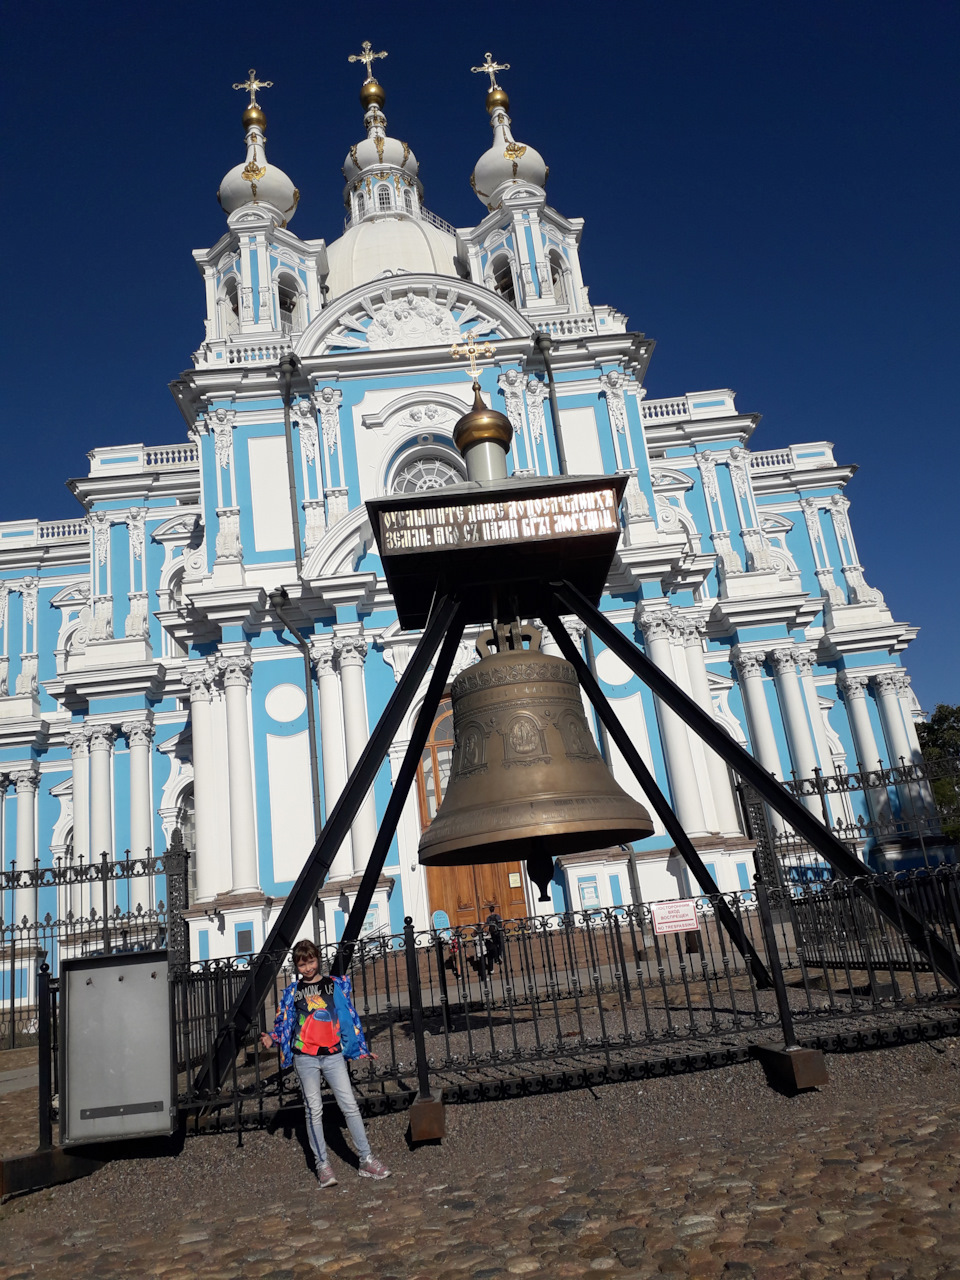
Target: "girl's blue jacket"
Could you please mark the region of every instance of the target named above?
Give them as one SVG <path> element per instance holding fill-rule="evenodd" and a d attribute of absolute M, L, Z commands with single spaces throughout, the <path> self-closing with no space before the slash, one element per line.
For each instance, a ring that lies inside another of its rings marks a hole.
<path fill-rule="evenodd" d="M 348 977 L 333 977 L 335 1008 L 339 1022 L 342 1052 L 345 1058 L 352 1060 L 370 1055 L 359 1018 L 351 999 L 352 985 Z M 280 1045 L 282 1065 L 285 1069 L 292 1066 L 293 1056 L 292 1042 L 297 1023 L 295 1004 L 297 990 L 300 980 L 299 976 L 283 991 L 272 1034 L 273 1041 Z"/>

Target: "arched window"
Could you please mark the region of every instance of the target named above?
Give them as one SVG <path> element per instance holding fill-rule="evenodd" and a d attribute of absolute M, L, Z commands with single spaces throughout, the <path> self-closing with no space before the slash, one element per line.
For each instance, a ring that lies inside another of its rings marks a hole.
<path fill-rule="evenodd" d="M 379 211 L 390 211 L 392 207 L 392 200 L 390 188 L 384 184 L 377 187 L 377 203 Z"/>
<path fill-rule="evenodd" d="M 437 455 L 423 454 L 405 463 L 395 475 L 391 488 L 393 493 L 416 493 L 462 483 L 465 477 L 457 468 L 452 458 L 448 459 Z"/>
<path fill-rule="evenodd" d="M 555 297 L 559 304 L 567 306 L 573 305 L 568 286 L 569 276 L 568 267 L 560 253 L 555 250 L 551 250 L 549 256 L 550 271 Z"/>
<path fill-rule="evenodd" d="M 366 204 L 364 194 L 361 192 L 356 195 L 355 209 L 357 219 L 361 219 L 365 216 L 366 208 Z"/>
<path fill-rule="evenodd" d="M 410 188 L 406 188 L 403 195 L 404 207 L 407 213 L 412 215 L 414 212 L 414 205 L 413 194 Z"/>
<path fill-rule="evenodd" d="M 305 319 L 303 299 L 298 287 L 297 281 L 290 275 L 282 275 L 277 279 L 280 326 L 282 332 L 289 333 L 302 330 L 305 326 Z"/>
<path fill-rule="evenodd" d="M 417 777 L 419 805 L 422 829 L 425 830 L 436 815 L 450 774 L 454 746 L 452 705 L 449 699 L 445 699 L 438 708 L 437 717 L 422 755 L 420 768 Z"/>
<path fill-rule="evenodd" d="M 226 337 L 239 331 L 239 291 L 236 277 L 231 275 L 226 279 L 218 302 L 220 337 Z"/>
<path fill-rule="evenodd" d="M 514 278 L 510 260 L 508 256 L 502 255 L 495 259 L 492 265 L 492 273 L 495 290 L 510 303 L 515 304 L 516 298 Z"/>
<path fill-rule="evenodd" d="M 194 785 L 190 783 L 182 791 L 177 803 L 176 826 L 180 830 L 184 846 L 192 856 L 187 860 L 188 872 L 188 892 L 190 903 L 194 902 L 196 897 L 196 858 Z"/>

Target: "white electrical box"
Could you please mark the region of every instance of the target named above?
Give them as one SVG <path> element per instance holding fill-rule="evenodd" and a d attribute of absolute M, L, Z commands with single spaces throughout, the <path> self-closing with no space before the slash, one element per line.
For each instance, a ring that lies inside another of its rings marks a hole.
<path fill-rule="evenodd" d="M 176 1083 L 172 1049 L 172 1029 L 167 952 L 150 951 L 62 961 L 60 976 L 60 1135 L 63 1146 L 130 1138 L 169 1135 L 176 1125 Z"/>

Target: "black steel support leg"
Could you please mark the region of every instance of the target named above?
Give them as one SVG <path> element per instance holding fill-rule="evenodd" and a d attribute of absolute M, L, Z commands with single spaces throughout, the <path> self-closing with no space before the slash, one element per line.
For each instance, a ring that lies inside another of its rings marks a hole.
<path fill-rule="evenodd" d="M 237 997 L 218 1027 L 208 1064 L 198 1075 L 195 1091 L 214 1093 L 234 1060 L 236 1043 L 245 1033 L 274 984 L 282 955 L 290 949 L 324 882 L 334 858 L 346 836 L 431 663 L 458 610 L 458 601 L 445 596 L 436 604 L 421 639 L 314 846 L 258 955 L 251 960 L 249 971 Z"/>
<path fill-rule="evenodd" d="M 951 985 L 960 985 L 960 956 L 937 936 L 927 932 L 920 918 L 903 906 L 890 890 L 794 797 L 670 678 L 664 673 L 572 584 L 562 581 L 551 584 L 560 603 L 570 612 L 575 613 L 639 678 L 745 781 L 752 785 L 769 805 L 782 815 L 837 873 L 854 881 L 858 890 L 865 877 L 873 881 L 868 899 L 911 943 Z"/>
<path fill-rule="evenodd" d="M 557 614 L 546 614 L 545 619 L 564 656 L 574 666 L 579 680 L 595 709 L 684 860 L 693 873 L 702 891 L 715 897 L 715 909 L 718 920 L 728 934 L 734 946 L 750 967 L 758 987 L 765 988 L 772 986 L 772 979 L 759 955 L 748 939 L 740 922 L 730 907 L 643 760 Z"/>
<path fill-rule="evenodd" d="M 332 974 L 343 975 L 348 968 L 409 791 L 412 785 L 443 694 L 463 631 L 463 611 L 460 607 L 451 622 L 438 658 L 390 797 L 331 968 Z"/>

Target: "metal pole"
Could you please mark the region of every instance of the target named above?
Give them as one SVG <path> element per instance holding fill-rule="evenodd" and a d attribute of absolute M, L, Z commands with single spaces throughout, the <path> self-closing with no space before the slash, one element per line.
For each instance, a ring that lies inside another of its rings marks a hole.
<path fill-rule="evenodd" d="M 693 872 L 701 889 L 714 898 L 717 917 L 729 935 L 733 944 L 750 966 L 758 987 L 770 987 L 771 980 L 759 956 L 747 937 L 740 922 L 729 906 L 679 821 L 613 710 L 593 674 L 580 657 L 572 640 L 557 615 L 548 615 L 546 620 L 567 660 L 572 663 L 587 694 L 615 741 L 624 758 L 687 865 Z"/>
<path fill-rule="evenodd" d="M 412 917 L 406 916 L 404 922 L 404 944 L 407 972 L 411 1019 L 416 1057 L 420 1100 L 432 1100 L 424 1035 L 423 1014 L 415 936 Z"/>
<path fill-rule="evenodd" d="M 112 950 L 109 929 L 109 893 L 108 870 L 108 853 L 104 850 L 101 854 L 102 904 L 103 920 L 102 924 L 103 944 L 104 955 L 110 955 Z"/>
<path fill-rule="evenodd" d="M 534 345 L 542 357 L 546 374 L 548 387 L 548 393 L 553 421 L 559 471 L 561 475 L 569 474 L 561 432 L 560 417 L 553 371 L 550 356 L 553 343 L 551 338 L 546 333 L 538 333 L 534 339 Z"/>
<path fill-rule="evenodd" d="M 776 938 L 767 889 L 761 877 L 757 876 L 754 881 L 757 895 L 758 912 L 768 961 L 773 977 L 773 984 L 784 1040 L 784 1045 L 787 1050 L 794 1050 L 800 1047 L 797 1042 L 782 969 L 777 948 Z"/>
<path fill-rule="evenodd" d="M 307 701 L 309 751 L 315 840 L 319 835 L 322 827 L 322 813 L 314 697 L 313 668 L 308 643 L 299 631 L 290 621 L 284 612 L 284 608 L 289 602 L 289 595 L 283 586 L 269 594 L 271 608 L 295 640 L 302 653 L 304 666 L 305 690 Z"/>
<path fill-rule="evenodd" d="M 52 1115 L 51 1110 L 52 1086 L 50 967 L 43 952 L 38 970 L 37 981 L 38 1011 L 38 1126 L 39 1132 L 38 1151 L 49 1151 L 52 1147 Z"/>
<path fill-rule="evenodd" d="M 293 375 L 299 368 L 299 360 L 291 353 L 286 353 L 279 362 L 280 375 L 283 381 L 283 407 L 288 477 L 297 579 L 301 579 L 303 562 L 293 449 L 291 414 L 291 387 Z"/>
<path fill-rule="evenodd" d="M 875 873 L 857 858 L 742 747 L 642 652 L 572 584 L 562 581 L 551 584 L 561 604 L 574 613 L 672 710 L 710 747 L 747 782 L 811 844 L 836 871 L 854 881 L 859 891 L 863 891 L 857 880 L 875 879 Z M 898 929 L 902 928 L 917 951 L 929 958 L 934 966 L 951 985 L 960 981 L 960 955 L 935 935 L 927 935 L 922 922 L 916 915 L 900 905 L 889 889 L 878 883 L 870 900 Z"/>
<path fill-rule="evenodd" d="M 234 1025 L 241 1037 L 257 1015 L 261 1004 L 273 986 L 282 956 L 289 950 L 324 881 L 332 863 L 388 751 L 390 745 L 459 606 L 456 601 L 445 595 L 435 606 L 418 646 L 387 704 L 358 761 L 259 953 L 253 958 L 231 1009 L 220 1020 L 208 1062 L 196 1079 L 196 1092 L 215 1091 L 231 1065 L 231 1051 L 227 1033 L 227 1025 Z"/>
<path fill-rule="evenodd" d="M 10 968 L 9 1007 L 9 1042 L 8 1047 L 13 1050 L 16 1046 L 16 954 L 17 922 L 14 920 L 11 926 L 10 933 L 9 958 Z"/>
<path fill-rule="evenodd" d="M 434 671 L 417 719 L 372 850 L 363 874 L 331 968 L 332 974 L 343 975 L 349 967 L 355 946 L 386 859 L 402 810 L 415 777 L 449 674 L 463 631 L 463 607 L 459 606 L 448 631 L 434 667 Z"/>

